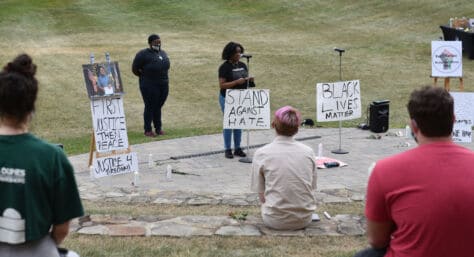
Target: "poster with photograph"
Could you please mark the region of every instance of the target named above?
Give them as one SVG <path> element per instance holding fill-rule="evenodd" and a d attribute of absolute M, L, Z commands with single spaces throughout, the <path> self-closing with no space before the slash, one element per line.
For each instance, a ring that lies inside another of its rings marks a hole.
<path fill-rule="evenodd" d="M 119 95 L 123 94 L 123 90 L 118 63 L 119 62 L 105 62 L 103 63 L 86 64 L 82 65 L 86 88 L 90 99 L 97 97 Z"/>
<path fill-rule="evenodd" d="M 432 41 L 432 77 L 462 77 L 462 41 Z"/>

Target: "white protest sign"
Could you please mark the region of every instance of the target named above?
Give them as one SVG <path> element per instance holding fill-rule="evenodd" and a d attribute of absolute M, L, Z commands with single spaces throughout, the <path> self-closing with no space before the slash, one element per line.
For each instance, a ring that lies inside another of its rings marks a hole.
<path fill-rule="evenodd" d="M 95 159 L 93 165 L 93 176 L 96 178 L 127 173 L 138 171 L 138 161 L 136 153 L 132 152 L 123 154 L 109 156 Z"/>
<path fill-rule="evenodd" d="M 101 153 L 116 150 L 128 149 L 128 140 L 123 102 L 122 97 L 118 98 L 98 98 L 91 100 L 91 108 L 94 132 L 96 144 L 96 150 Z"/>
<path fill-rule="evenodd" d="M 361 106 L 360 85 L 359 80 L 353 80 L 351 81 L 345 81 L 330 83 L 317 83 L 316 88 L 316 97 L 317 121 L 322 122 L 356 119 L 361 117 Z"/>
<path fill-rule="evenodd" d="M 432 66 L 432 77 L 462 77 L 462 41 L 432 41 L 431 44 L 432 52 L 431 56 Z"/>
<path fill-rule="evenodd" d="M 453 127 L 452 138 L 452 140 L 455 142 L 468 143 L 472 142 L 472 129 L 473 123 L 471 120 L 467 119 L 457 119 L 457 117 Z"/>
<path fill-rule="evenodd" d="M 226 92 L 224 113 L 223 126 L 224 129 L 270 129 L 270 95 L 268 89 L 228 89 Z"/>
<path fill-rule="evenodd" d="M 472 128 L 474 120 L 474 93 L 460 92 L 450 92 L 450 93 L 454 100 L 454 109 L 456 120 L 454 124 L 453 131 L 453 141 L 458 142 L 472 142 Z"/>

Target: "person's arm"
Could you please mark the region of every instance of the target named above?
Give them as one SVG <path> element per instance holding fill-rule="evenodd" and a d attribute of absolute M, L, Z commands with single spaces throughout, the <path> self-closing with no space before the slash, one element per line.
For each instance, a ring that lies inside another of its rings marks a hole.
<path fill-rule="evenodd" d="M 137 76 L 141 76 L 142 72 L 143 60 L 144 56 L 143 56 L 142 52 L 139 52 L 135 57 L 132 64 L 132 70 L 133 74 Z"/>
<path fill-rule="evenodd" d="M 69 225 L 70 221 L 68 221 L 61 224 L 55 225 L 52 226 L 51 236 L 58 246 L 59 245 L 60 245 L 66 237 L 68 235 L 69 229 Z"/>
<path fill-rule="evenodd" d="M 219 78 L 219 85 L 221 89 L 229 89 L 241 84 L 245 83 L 246 81 L 246 79 L 245 78 L 241 78 L 233 81 L 227 82 L 225 78 Z"/>
<path fill-rule="evenodd" d="M 391 239 L 391 235 L 394 230 L 395 226 L 393 222 L 390 221 L 386 222 L 379 222 L 368 220 L 367 221 L 367 233 L 368 241 L 371 246 L 376 249 L 386 248 L 389 244 Z"/>

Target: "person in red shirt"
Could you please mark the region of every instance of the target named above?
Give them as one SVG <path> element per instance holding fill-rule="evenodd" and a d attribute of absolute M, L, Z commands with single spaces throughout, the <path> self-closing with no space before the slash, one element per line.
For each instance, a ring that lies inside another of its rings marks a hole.
<path fill-rule="evenodd" d="M 357 253 L 356 257 L 373 257 L 377 256 L 394 257 L 444 257 L 448 256 L 471 257 L 473 253 L 470 247 L 474 237 L 474 152 L 452 142 L 451 137 L 454 122 L 455 122 L 453 98 L 444 88 L 427 86 L 413 92 L 407 105 L 412 133 L 418 144 L 416 148 L 379 161 L 370 176 L 367 189 L 365 213 L 367 218 L 367 236 L 371 247 Z"/>

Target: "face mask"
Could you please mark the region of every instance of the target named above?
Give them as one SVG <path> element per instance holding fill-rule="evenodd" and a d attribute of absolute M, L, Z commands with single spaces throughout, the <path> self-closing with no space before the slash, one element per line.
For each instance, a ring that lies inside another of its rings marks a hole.
<path fill-rule="evenodd" d="M 152 49 L 159 52 L 161 49 L 161 44 L 157 44 L 159 45 L 152 45 Z"/>

